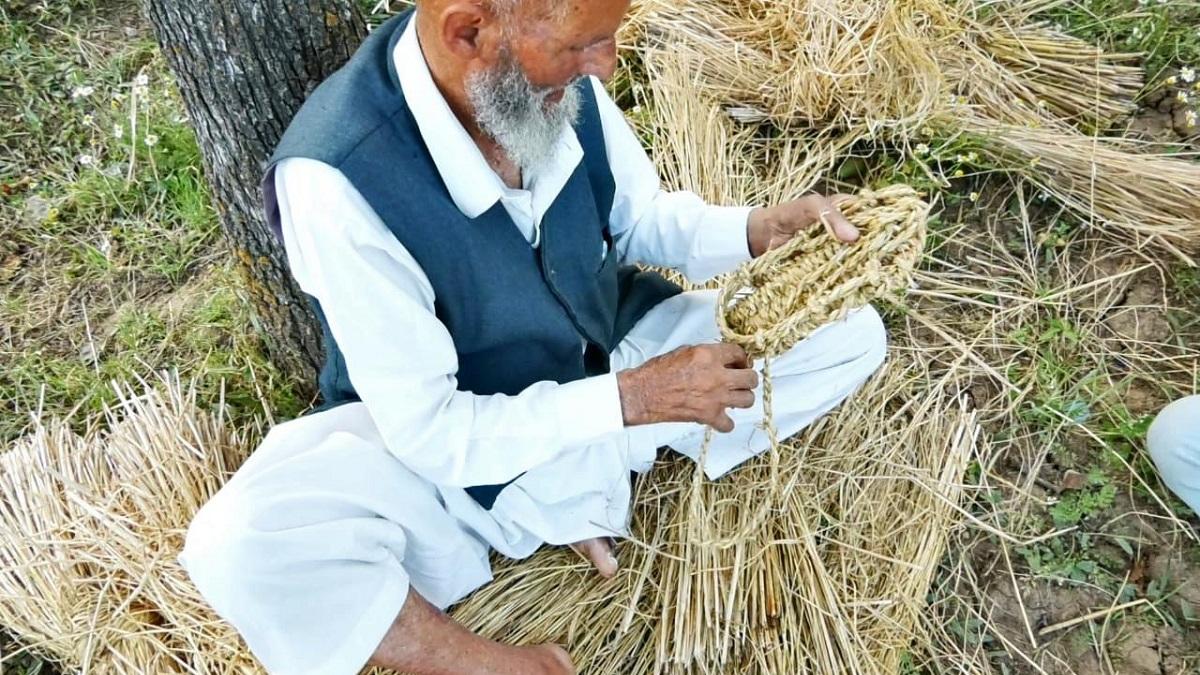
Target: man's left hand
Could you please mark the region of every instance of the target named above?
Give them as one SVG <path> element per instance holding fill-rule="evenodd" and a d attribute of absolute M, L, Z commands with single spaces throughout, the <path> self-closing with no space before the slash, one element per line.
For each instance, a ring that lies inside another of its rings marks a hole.
<path fill-rule="evenodd" d="M 858 240 L 859 232 L 838 210 L 837 205 L 851 196 L 844 194 L 835 194 L 827 197 L 816 193 L 772 207 L 757 208 L 750 212 L 747 228 L 748 245 L 751 255 L 756 258 L 768 251 L 784 244 L 798 232 L 807 228 L 820 225 L 825 227 L 842 242 L 852 242 Z"/>

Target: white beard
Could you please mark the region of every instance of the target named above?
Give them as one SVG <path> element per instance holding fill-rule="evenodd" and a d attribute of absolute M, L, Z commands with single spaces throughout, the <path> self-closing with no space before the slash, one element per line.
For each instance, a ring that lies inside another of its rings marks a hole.
<path fill-rule="evenodd" d="M 482 131 L 495 140 L 507 157 L 521 168 L 524 173 L 534 173 L 552 157 L 557 142 L 564 129 L 575 122 L 579 114 L 581 102 L 578 79 L 565 87 L 562 99 L 556 104 L 548 105 L 546 99 L 555 89 L 534 87 L 515 59 L 506 49 L 501 54 L 501 61 L 494 69 L 470 75 L 466 82 L 467 97 L 474 109 L 476 121 Z"/>

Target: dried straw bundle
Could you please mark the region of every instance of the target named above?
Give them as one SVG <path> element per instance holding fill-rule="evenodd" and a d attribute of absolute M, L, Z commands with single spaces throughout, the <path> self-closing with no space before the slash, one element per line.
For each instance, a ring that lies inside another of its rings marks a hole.
<path fill-rule="evenodd" d="M 1136 240 L 1158 243 L 1186 259 L 1200 247 L 1200 230 L 1189 206 L 1200 189 L 1200 165 L 1155 154 L 1155 147 L 1095 136 L 1132 112 L 1144 77 L 1130 54 L 1105 54 L 1093 46 L 1029 20 L 1032 13 L 1062 3 L 1058 0 L 998 3 L 953 3 L 946 0 L 820 0 L 805 3 L 699 0 L 642 0 L 627 31 L 626 77 L 653 110 L 649 123 L 661 167 L 672 184 L 720 201 L 730 191 L 767 204 L 808 191 L 860 140 L 885 141 L 907 146 L 933 128 L 942 138 L 969 134 L 1000 167 L 1041 185 L 1089 222 L 1124 232 Z M 710 155 L 717 137 L 699 142 L 688 136 L 704 125 L 721 127 L 730 144 L 719 155 Z M 1014 149 L 1005 134 L 1009 128 L 1031 130 L 1042 140 Z M 708 159 L 702 175 L 690 171 L 698 158 Z M 727 118 L 721 125 L 707 119 L 716 114 Z M 1083 145 L 1096 150 L 1081 154 Z"/>
<path fill-rule="evenodd" d="M 1060 127 L 1028 127 L 1001 123 L 964 112 L 960 118 L 964 129 L 987 141 L 984 152 L 996 161 L 1014 167 L 1029 181 L 1095 226 L 1121 231 L 1135 238 L 1135 243 L 1156 243 L 1187 261 L 1200 241 L 1200 164 L 1180 160 L 1178 154 L 1148 152 L 1144 144 L 1132 140 L 1110 139 L 1102 141 L 1084 136 L 1063 133 Z"/>
<path fill-rule="evenodd" d="M 222 418 L 195 407 L 195 393 L 172 381 L 164 389 L 139 395 L 122 389 L 120 406 L 109 413 L 106 431 L 94 426 L 80 436 L 61 421 L 41 427 L 0 456 L 0 624 L 20 635 L 33 649 L 71 670 L 105 673 L 261 672 L 232 627 L 217 619 L 175 560 L 191 517 L 249 454 L 250 433 L 230 431 Z"/>

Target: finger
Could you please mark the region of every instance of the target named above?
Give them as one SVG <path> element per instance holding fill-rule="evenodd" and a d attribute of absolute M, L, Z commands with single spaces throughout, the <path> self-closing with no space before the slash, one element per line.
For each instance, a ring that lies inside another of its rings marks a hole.
<path fill-rule="evenodd" d="M 711 426 L 715 430 L 722 433 L 730 433 L 734 428 L 734 422 L 727 414 L 722 413 L 714 422 Z"/>
<path fill-rule="evenodd" d="M 749 390 L 732 390 L 729 394 L 727 399 L 728 403 L 727 407 L 745 409 L 753 407 L 755 400 L 755 395 L 753 391 Z"/>
<path fill-rule="evenodd" d="M 859 238 L 859 230 L 849 222 L 832 201 L 826 201 L 827 205 L 819 214 L 820 220 L 830 234 L 843 242 L 853 242 Z"/>
<path fill-rule="evenodd" d="M 727 371 L 729 376 L 728 385 L 731 389 L 738 390 L 753 390 L 757 388 L 759 380 L 758 373 L 750 367 L 746 369 L 732 370 Z"/>
<path fill-rule="evenodd" d="M 743 348 L 738 345 L 727 343 L 719 343 L 718 357 L 719 355 L 722 365 L 728 368 L 737 368 L 741 369 L 750 368 L 751 363 L 747 354 Z"/>

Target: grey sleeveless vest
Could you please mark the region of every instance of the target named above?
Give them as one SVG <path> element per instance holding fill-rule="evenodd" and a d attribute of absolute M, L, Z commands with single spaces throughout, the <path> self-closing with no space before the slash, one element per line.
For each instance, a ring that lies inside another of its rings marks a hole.
<path fill-rule="evenodd" d="M 595 94 L 589 83 L 582 83 L 583 110 L 575 129 L 585 157 L 542 219 L 540 247 L 531 248 L 499 202 L 475 220 L 463 216 L 451 199 L 404 99 L 391 54 L 412 14 L 409 10 L 376 28 L 347 64 L 320 85 L 297 113 L 269 162 L 263 183 L 268 219 L 278 236 L 280 229 L 273 177 L 274 164 L 288 157 L 307 157 L 338 167 L 420 265 L 434 289 L 436 314 L 452 336 L 459 361 L 458 390 L 481 394 L 515 394 L 539 381 L 568 382 L 609 371 L 608 355 L 645 311 L 681 290 L 658 275 L 618 264 L 608 224 L 614 191 Z M 318 410 L 358 400 L 344 358 L 330 332 L 319 302 L 309 297 L 322 324 L 326 359 L 319 381 L 324 403 Z M 503 485 L 471 487 L 466 491 L 486 508 L 490 508 Z M 602 240 L 610 253 L 601 260 Z"/>

